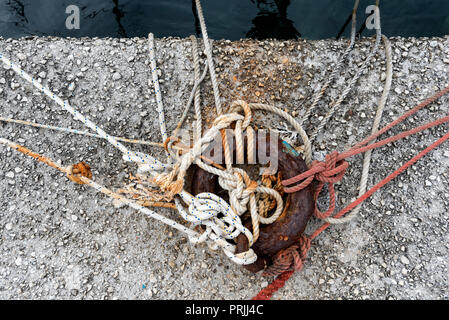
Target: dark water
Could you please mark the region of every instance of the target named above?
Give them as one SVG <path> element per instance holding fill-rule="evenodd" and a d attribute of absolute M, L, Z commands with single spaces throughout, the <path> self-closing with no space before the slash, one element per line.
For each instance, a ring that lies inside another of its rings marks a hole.
<path fill-rule="evenodd" d="M 172 36 L 186 37 L 190 35 L 199 33 L 199 28 L 191 0 L 0 0 L 0 37 L 18 37 L 30 35 L 73 37 L 144 37 L 152 31 L 157 37 Z M 203 0 L 202 3 L 209 32 L 210 38 L 237 40 L 241 38 L 270 38 L 287 39 L 300 37 L 310 39 L 335 38 L 350 14 L 355 0 Z M 383 33 L 389 36 L 441 36 L 449 34 L 449 0 L 380 0 Z M 77 5 L 80 10 L 80 30 L 70 30 L 66 28 L 66 8 L 70 5 Z M 366 17 L 365 8 L 369 5 L 375 3 L 375 0 L 361 0 L 358 12 L 358 30 Z M 361 35 L 372 35 L 372 31 L 364 30 Z M 343 35 L 348 37 L 349 27 Z"/>

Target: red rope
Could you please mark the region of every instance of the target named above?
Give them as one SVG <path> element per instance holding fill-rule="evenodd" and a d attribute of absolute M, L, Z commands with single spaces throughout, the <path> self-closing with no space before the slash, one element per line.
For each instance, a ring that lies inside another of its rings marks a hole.
<path fill-rule="evenodd" d="M 394 172 L 385 178 L 370 189 L 363 195 L 347 206 L 334 216 L 334 218 L 339 218 L 356 207 L 363 202 L 373 194 L 388 183 L 394 179 L 408 168 L 414 164 L 428 153 L 449 139 L 449 132 L 442 137 L 408 161 Z M 313 239 L 317 236 L 329 226 L 329 223 L 325 223 L 325 224 L 315 231 L 310 238 Z"/>
<path fill-rule="evenodd" d="M 286 271 L 280 275 L 272 282 L 266 287 L 261 290 L 256 296 L 251 299 L 253 300 L 270 300 L 273 294 L 285 285 L 286 281 L 290 278 L 295 271 L 291 270 L 292 271 Z"/>
<path fill-rule="evenodd" d="M 349 164 L 344 160 L 354 155 L 374 149 L 438 125 L 449 122 L 449 116 L 444 117 L 434 121 L 372 144 L 366 145 L 419 110 L 433 102 L 445 94 L 449 92 L 449 86 L 448 86 L 412 109 L 385 127 L 368 137 L 345 152 L 340 154 L 333 152 L 326 156 L 325 162 L 314 161 L 309 170 L 295 177 L 282 181 L 284 186 L 288 186 L 295 183 L 301 182 L 293 187 L 288 187 L 283 190 L 286 192 L 296 192 L 308 186 L 313 180 L 317 180 L 318 184 L 315 193 L 315 197 L 318 197 L 325 183 L 329 184 L 330 204 L 328 210 L 324 213 L 320 212 L 316 206 L 314 215 L 322 219 L 331 216 L 335 208 L 335 195 L 334 184 L 342 178 Z M 275 292 L 284 286 L 286 281 L 291 277 L 294 272 L 301 269 L 310 247 L 310 241 L 317 237 L 319 234 L 329 227 L 330 223 L 325 223 L 308 238 L 304 236 L 300 239 L 300 246 L 296 245 L 281 251 L 275 256 L 272 268 L 267 271 L 264 275 L 280 275 L 256 296 L 252 300 L 269 300 Z M 332 217 L 337 219 L 340 218 L 362 203 L 373 194 L 406 170 L 431 151 L 436 148 L 449 139 L 449 132 L 433 143 L 374 186 L 364 194 Z M 297 250 L 298 248 L 302 249 L 299 256 Z"/>
<path fill-rule="evenodd" d="M 281 181 L 286 188 L 283 190 L 288 193 L 298 192 L 308 186 L 314 180 L 319 181 L 315 193 L 315 199 L 317 199 L 325 183 L 329 184 L 330 204 L 328 210 L 323 213 L 318 210 L 317 205 L 315 205 L 315 216 L 321 219 L 331 216 L 335 208 L 335 195 L 334 184 L 342 179 L 349 164 L 344 160 L 350 157 L 388 144 L 433 127 L 449 122 L 449 116 L 444 117 L 396 135 L 368 145 L 366 145 L 372 141 L 404 120 L 408 117 L 440 97 L 445 93 L 449 92 L 449 86 L 444 89 L 422 103 L 415 107 L 405 114 L 385 127 L 365 139 L 344 153 L 339 154 L 335 151 L 327 155 L 324 162 L 317 161 L 313 161 L 309 170 L 297 176 Z M 298 182 L 301 182 L 294 186 L 290 186 Z"/>
<path fill-rule="evenodd" d="M 273 259 L 273 263 L 264 271 L 263 276 L 267 277 L 270 276 L 276 276 L 283 273 L 283 272 L 292 270 L 296 271 L 300 271 L 307 256 L 308 251 L 310 248 L 311 241 L 309 237 L 302 236 L 302 238 L 298 240 L 298 244 L 295 244 L 284 250 L 279 251 Z"/>

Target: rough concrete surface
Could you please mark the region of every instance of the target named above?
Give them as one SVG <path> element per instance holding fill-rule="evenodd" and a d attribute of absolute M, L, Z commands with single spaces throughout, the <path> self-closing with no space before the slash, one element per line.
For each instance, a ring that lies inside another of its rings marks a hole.
<path fill-rule="evenodd" d="M 271 280 L 252 274 L 230 261 L 221 251 L 213 252 L 204 245 L 192 246 L 184 235 L 127 207 L 115 208 L 107 197 L 87 187 L 73 184 L 62 174 L 4 146 L 0 146 L 0 299 L 249 299 Z M 348 224 L 330 227 L 314 241 L 303 271 L 295 274 L 280 291 L 275 294 L 274 299 L 448 299 L 449 222 L 449 143 L 431 153 L 365 202 L 359 216 Z M 151 77 L 146 39 L 97 39 L 24 38 L 18 40 L 0 39 L 0 51 L 43 82 L 112 135 L 160 141 L 154 93 L 148 82 Z M 214 53 L 223 104 L 238 98 L 273 104 L 299 116 L 303 113 L 313 89 L 325 80 L 348 43 L 344 40 L 302 41 L 244 41 L 214 41 Z M 383 126 L 449 83 L 449 37 L 432 39 L 392 38 L 394 73 L 393 84 L 381 124 Z M 85 161 L 92 166 L 95 180 L 114 189 L 120 188 L 136 167 L 121 160 L 120 152 L 102 140 L 10 124 L 0 123 L 0 136 L 20 143 L 36 151 L 67 164 Z M 334 149 L 341 151 L 368 135 L 385 79 L 385 57 L 383 44 L 380 50 L 314 146 L 316 158 Z M 155 41 L 163 97 L 169 129 L 173 129 L 189 96 L 193 80 L 190 43 L 187 39 L 168 38 Z M 81 124 L 2 65 L 0 71 L 0 116 L 81 129 Z M 449 128 L 446 124 L 374 151 L 369 181 L 371 186 L 446 132 Z M 328 91 L 306 128 L 311 129 L 325 113 L 330 102 L 337 98 L 372 46 L 372 38 L 358 41 L 351 61 Z M 362 158 L 361 154 L 350 159 L 350 168 L 338 187 L 338 206 L 342 207 L 356 196 Z M 393 130 L 392 134 L 447 114 L 449 99 L 447 95 Z M 213 97 L 209 76 L 202 87 L 204 118 L 213 119 Z M 279 127 L 279 120 L 270 114 L 257 113 L 259 126 Z M 135 145 L 134 149 L 162 156 L 160 149 Z M 173 210 L 156 210 L 170 217 L 180 219 Z M 314 219 L 308 231 L 320 223 Z"/>

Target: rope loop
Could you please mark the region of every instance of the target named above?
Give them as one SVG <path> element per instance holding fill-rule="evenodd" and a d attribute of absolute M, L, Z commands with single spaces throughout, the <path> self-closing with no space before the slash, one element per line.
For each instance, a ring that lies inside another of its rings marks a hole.
<path fill-rule="evenodd" d="M 314 213 L 317 218 L 321 219 L 325 219 L 331 216 L 335 209 L 335 191 L 334 184 L 340 181 L 344 176 L 349 165 L 347 161 L 343 160 L 339 160 L 339 153 L 335 151 L 326 155 L 325 162 L 315 160 L 313 161 L 309 170 L 301 174 L 281 182 L 284 186 L 288 186 L 298 182 L 300 183 L 292 187 L 287 187 L 283 190 L 288 193 L 291 193 L 299 191 L 305 188 L 311 184 L 315 179 L 318 183 L 315 189 L 314 196 L 315 200 L 318 198 L 325 184 L 328 184 L 330 201 L 328 209 L 324 212 L 321 212 L 318 208 L 316 203 Z"/>
<path fill-rule="evenodd" d="M 274 256 L 273 260 L 273 264 L 271 265 L 263 272 L 262 276 L 268 277 L 273 276 L 277 276 L 287 271 L 300 271 L 302 268 L 308 252 L 310 248 L 311 244 L 311 240 L 306 236 L 302 235 L 299 240 L 298 243 L 280 251 Z"/>
<path fill-rule="evenodd" d="M 252 234 L 243 224 L 239 216 L 232 207 L 221 198 L 211 193 L 201 193 L 193 197 L 183 198 L 188 204 L 188 210 L 186 210 L 179 199 L 175 197 L 176 206 L 183 219 L 196 225 L 201 225 L 205 227 L 205 231 L 199 236 L 190 236 L 189 240 L 193 243 L 207 242 L 210 248 L 215 250 L 221 247 L 227 256 L 231 258 L 234 262 L 241 264 L 251 264 L 258 258 L 252 249 L 238 254 L 234 254 L 237 249 L 226 240 L 234 239 L 242 233 L 247 237 L 250 246 L 255 242 L 254 238 Z"/>
<path fill-rule="evenodd" d="M 238 112 L 239 110 L 243 110 L 244 114 L 244 118 L 242 124 L 242 130 L 245 130 L 249 125 L 251 121 L 252 115 L 251 109 L 247 102 L 246 102 L 242 100 L 237 100 L 232 102 L 230 109 L 231 112 Z"/>

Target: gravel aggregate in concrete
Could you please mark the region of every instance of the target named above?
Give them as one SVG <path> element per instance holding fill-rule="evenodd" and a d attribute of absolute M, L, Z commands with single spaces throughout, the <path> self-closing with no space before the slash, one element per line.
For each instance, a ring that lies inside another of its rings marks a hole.
<path fill-rule="evenodd" d="M 126 207 L 115 208 L 108 198 L 87 187 L 73 184 L 60 173 L 6 147 L 0 147 L 0 299 L 249 299 L 271 280 L 250 273 L 233 263 L 221 252 L 212 252 L 204 245 L 192 246 L 183 235 Z M 295 274 L 280 291 L 275 294 L 274 299 L 448 299 L 449 222 L 449 144 L 445 143 L 365 202 L 359 216 L 348 224 L 331 227 L 314 242 L 303 271 Z M 160 142 L 154 91 L 149 84 L 151 73 L 146 39 L 88 39 L 31 38 L 0 39 L 0 51 L 14 60 L 112 135 Z M 214 57 L 224 105 L 237 98 L 273 104 L 300 118 L 315 87 L 325 80 L 348 43 L 344 40 L 300 41 L 259 41 L 245 40 L 234 42 L 222 40 L 214 42 Z M 449 37 L 441 38 L 392 38 L 394 72 L 393 85 L 381 125 L 385 125 L 438 90 L 448 85 L 449 57 Z M 0 135 L 59 161 L 64 165 L 84 161 L 92 166 L 95 181 L 113 188 L 121 187 L 136 167 L 122 161 L 119 151 L 101 140 L 0 122 Z M 333 150 L 342 151 L 369 134 L 385 77 L 385 57 L 382 47 L 314 146 L 316 159 Z M 194 80 L 189 39 L 166 38 L 156 40 L 156 51 L 168 128 L 174 129 L 189 95 Z M 27 84 L 6 67 L 0 66 L 0 115 L 52 125 L 81 128 L 67 113 Z M 446 124 L 374 151 L 369 181 L 371 186 L 446 132 L 449 128 Z M 372 46 L 372 39 L 361 39 L 355 47 L 352 60 L 332 86 L 306 126 L 310 131 L 325 114 L 330 102 L 335 101 Z M 354 156 L 345 178 L 338 185 L 338 204 L 340 208 L 356 196 L 362 156 Z M 393 130 L 392 134 L 447 114 L 449 99 L 447 95 Z M 208 76 L 202 88 L 206 126 L 214 118 L 212 89 Z M 280 127 L 281 119 L 259 112 L 255 118 L 260 127 Z M 163 151 L 150 147 L 136 146 L 135 150 L 149 152 L 163 158 Z M 157 209 L 161 213 L 178 220 L 176 212 Z M 319 222 L 314 220 L 308 229 L 309 233 Z"/>

